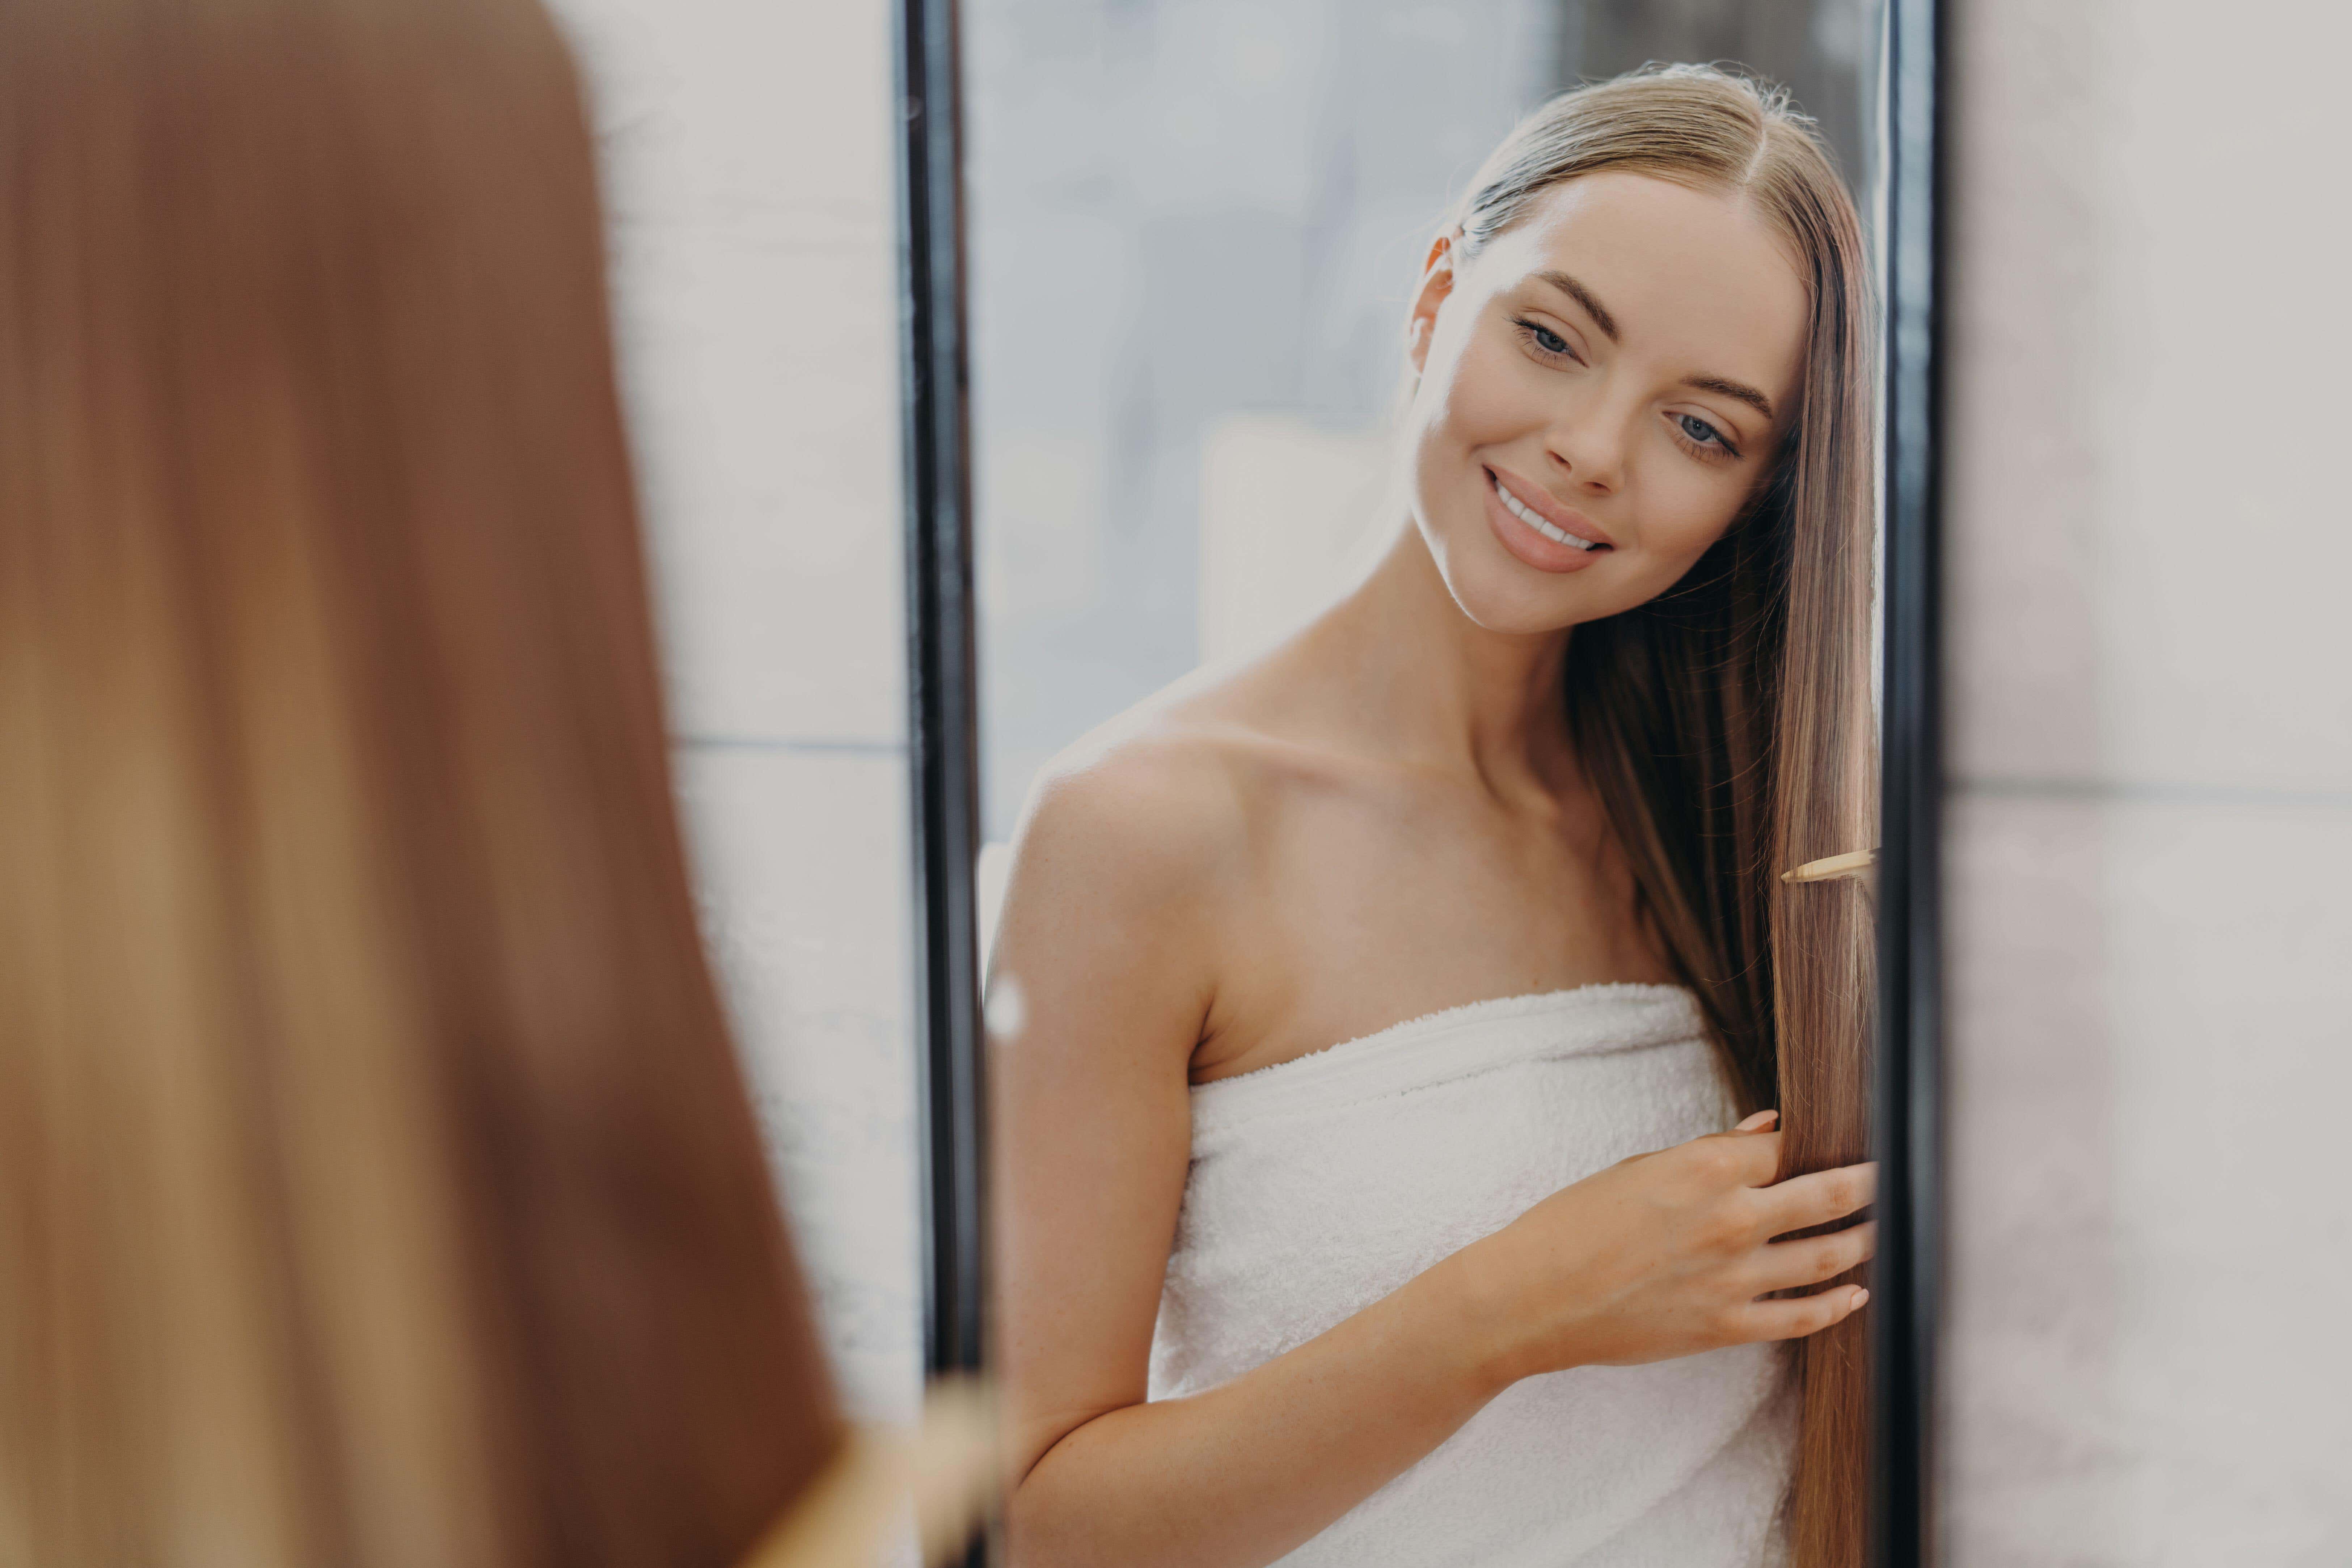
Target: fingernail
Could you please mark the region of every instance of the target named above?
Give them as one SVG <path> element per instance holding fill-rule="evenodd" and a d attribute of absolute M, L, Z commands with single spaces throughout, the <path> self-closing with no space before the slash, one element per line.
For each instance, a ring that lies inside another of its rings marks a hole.
<path fill-rule="evenodd" d="M 1857 1287 L 1853 1298 L 1851 1310 L 1857 1310 L 1866 1303 L 1869 1299 L 1870 1292 L 1865 1289 Z"/>
<path fill-rule="evenodd" d="M 1765 1110 L 1753 1114 L 1738 1124 L 1737 1131 L 1746 1131 L 1759 1130 L 1769 1122 L 1777 1119 L 1778 1113 L 1777 1110 Z"/>

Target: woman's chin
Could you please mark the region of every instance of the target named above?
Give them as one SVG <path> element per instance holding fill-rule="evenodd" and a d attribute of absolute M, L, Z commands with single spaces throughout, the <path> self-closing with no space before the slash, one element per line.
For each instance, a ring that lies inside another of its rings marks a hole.
<path fill-rule="evenodd" d="M 1446 550 L 1439 558 L 1441 572 L 1450 595 L 1465 616 L 1482 629 L 1503 635 L 1537 636 L 1553 633 L 1612 612 L 1597 606 L 1585 582 L 1535 571 L 1491 548 L 1481 550 Z"/>

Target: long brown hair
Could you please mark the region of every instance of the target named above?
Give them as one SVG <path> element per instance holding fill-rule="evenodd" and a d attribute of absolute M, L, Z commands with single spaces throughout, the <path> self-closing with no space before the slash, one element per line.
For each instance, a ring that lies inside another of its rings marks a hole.
<path fill-rule="evenodd" d="M 537 0 L 12 0 L 0 9 L 0 1560 L 60 1568 L 211 1563 L 432 1568 L 730 1563 L 832 1449 L 839 1423 L 701 946 L 674 817 L 644 571 L 608 340 L 599 205 L 572 66 Z"/>
<path fill-rule="evenodd" d="M 1874 314 L 1855 207 L 1811 126 L 1777 92 L 1710 67 L 1647 69 L 1559 96 L 1525 120 L 1486 162 L 1457 216 L 1468 252 L 1524 218 L 1539 193 L 1579 175 L 1614 167 L 1740 196 L 1779 226 L 1810 288 L 1811 309 L 1800 408 L 1762 487 L 1737 523 L 1671 592 L 1633 610 L 1577 628 L 1562 684 L 1570 736 L 1635 871 L 1643 911 L 1704 1006 L 1741 1101 L 1781 1109 L 1784 1176 L 1867 1157 L 1874 924 L 1864 883 L 1783 886 L 1778 873 L 1799 863 L 1874 845 L 1874 756 L 1870 719 L 1874 465 Z M 1862 1561 L 1868 1363 L 1859 1316 L 1796 1344 L 1805 1400 L 1790 1526 L 1799 1568 L 1853 1568 Z"/>

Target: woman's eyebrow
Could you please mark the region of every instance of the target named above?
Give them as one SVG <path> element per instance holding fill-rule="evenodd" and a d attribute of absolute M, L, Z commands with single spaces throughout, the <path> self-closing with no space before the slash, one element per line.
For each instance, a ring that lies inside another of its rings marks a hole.
<path fill-rule="evenodd" d="M 1752 406 L 1769 422 L 1775 417 L 1773 405 L 1768 396 L 1752 386 L 1725 378 L 1708 375 L 1684 378 L 1683 384 L 1696 389 L 1712 392 L 1738 400 Z"/>
<path fill-rule="evenodd" d="M 1620 332 L 1613 317 L 1591 291 L 1571 275 L 1560 270 L 1543 270 L 1533 275 L 1539 280 L 1546 282 L 1576 300 L 1612 343 L 1620 341 Z"/>

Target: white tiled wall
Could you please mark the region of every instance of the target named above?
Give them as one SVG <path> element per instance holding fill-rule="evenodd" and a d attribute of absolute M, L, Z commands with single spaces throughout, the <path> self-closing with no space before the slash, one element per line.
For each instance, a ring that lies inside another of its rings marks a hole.
<path fill-rule="evenodd" d="M 1954 1565 L 2352 1564 L 2352 1186 L 2343 1155 L 2352 1079 L 2352 694 L 2344 586 L 2352 577 L 2352 510 L 2342 469 L 2352 387 L 2337 368 L 2352 346 L 2338 118 L 2352 26 L 2342 7 L 2278 0 L 2219 8 L 2176 0 L 1964 0 L 1954 7 L 1956 167 L 1950 479 L 1952 1288 L 1946 1372 L 1944 1546 Z"/>
<path fill-rule="evenodd" d="M 656 574 L 678 773 L 707 923 L 845 1393 L 856 1415 L 903 1418 L 919 1393 L 915 1092 L 911 1037 L 892 131 L 891 14 L 882 0 L 555 0 L 586 68 L 605 171 L 623 367 Z"/>

